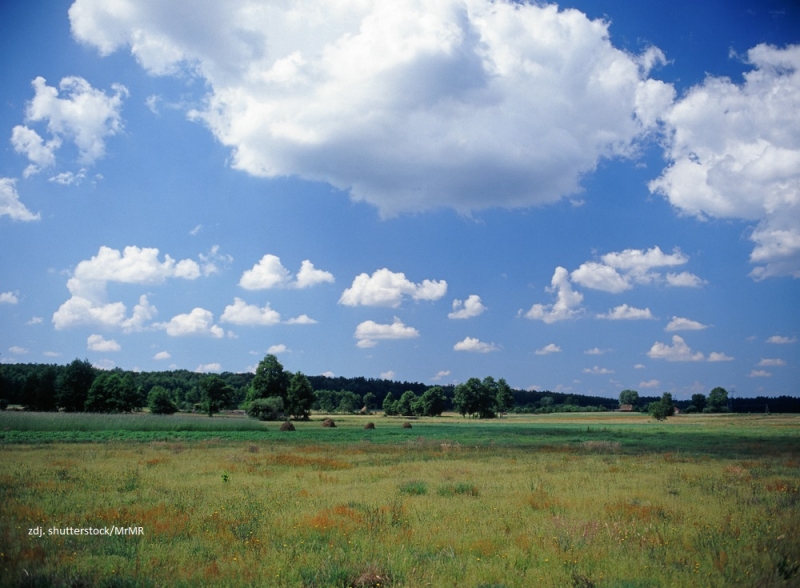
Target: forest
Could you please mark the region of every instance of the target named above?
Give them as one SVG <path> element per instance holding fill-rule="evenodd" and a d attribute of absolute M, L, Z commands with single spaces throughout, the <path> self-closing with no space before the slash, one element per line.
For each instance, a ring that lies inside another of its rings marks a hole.
<path fill-rule="evenodd" d="M 206 374 L 183 370 L 148 372 L 97 369 L 87 360 L 76 359 L 67 365 L 33 363 L 0 365 L 0 410 L 9 407 L 37 411 L 91 412 L 132 412 L 148 407 L 153 412 L 204 412 L 210 415 L 221 410 L 248 410 L 255 400 L 264 401 L 271 397 L 281 399 L 281 405 L 259 402 L 261 412 L 250 415 L 260 417 L 285 413 L 300 418 L 307 417 L 311 410 L 329 413 L 355 413 L 364 408 L 382 410 L 389 414 L 420 415 L 439 414 L 444 411 L 454 411 L 481 417 L 491 417 L 500 412 L 535 413 L 602 411 L 615 410 L 633 398 L 632 411 L 646 411 L 650 404 L 659 401 L 660 396 L 629 396 L 630 390 L 622 391 L 619 398 L 512 389 L 503 378 L 472 378 L 459 385 L 427 385 L 422 383 L 360 377 L 333 377 L 286 372 L 274 355 L 266 355 L 255 373 L 234 373 Z M 745 398 L 726 396 L 725 406 L 715 411 L 736 412 L 800 412 L 800 398 L 790 396 Z M 703 410 L 705 401 L 696 394 L 689 400 L 676 400 L 673 405 L 681 411 Z"/>

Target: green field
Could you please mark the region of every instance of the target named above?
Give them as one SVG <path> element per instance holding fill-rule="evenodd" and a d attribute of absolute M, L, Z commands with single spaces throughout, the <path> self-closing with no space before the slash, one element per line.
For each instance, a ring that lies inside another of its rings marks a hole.
<path fill-rule="evenodd" d="M 295 432 L 279 432 L 278 425 L 231 417 L 36 414 L 0 412 L 0 578 L 3 586 L 276 586 L 513 587 L 800 586 L 800 415 L 682 415 L 661 424 L 640 415 L 605 414 L 528 416 L 479 421 L 454 417 L 412 420 L 413 429 L 400 428 L 404 418 L 336 417 L 337 428 L 321 428 L 321 415 L 297 424 Z M 49 529 L 115 527 L 142 527 L 143 535 L 48 536 Z M 367 421 L 375 422 L 376 430 L 363 430 Z M 44 537 L 28 535 L 41 526 Z"/>

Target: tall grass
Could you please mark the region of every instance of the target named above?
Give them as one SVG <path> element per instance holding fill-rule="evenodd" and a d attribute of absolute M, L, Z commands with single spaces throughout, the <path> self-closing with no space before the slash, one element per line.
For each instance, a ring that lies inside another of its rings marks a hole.
<path fill-rule="evenodd" d="M 267 428 L 262 422 L 246 418 L 205 417 L 197 415 L 154 415 L 146 413 L 130 414 L 64 413 L 36 413 L 17 411 L 0 411 L 0 430 L 27 431 L 76 431 L 80 432 L 97 431 L 153 431 L 157 432 L 168 431 L 207 432 L 224 431 L 258 431 Z"/>

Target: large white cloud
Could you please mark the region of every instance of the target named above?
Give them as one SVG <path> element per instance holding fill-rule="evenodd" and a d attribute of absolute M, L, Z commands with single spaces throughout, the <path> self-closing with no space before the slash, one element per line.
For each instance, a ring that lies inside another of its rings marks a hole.
<path fill-rule="evenodd" d="M 0 178 L 0 217 L 5 216 L 9 216 L 12 220 L 29 221 L 40 220 L 40 213 L 33 214 L 20 200 L 15 186 L 16 180 L 11 178 Z"/>
<path fill-rule="evenodd" d="M 753 66 L 740 85 L 727 78 L 709 77 L 677 101 L 665 118 L 670 133 L 667 151 L 671 164 L 650 186 L 650 190 L 664 195 L 679 211 L 699 217 L 737 218 L 758 222 L 750 237 L 756 245 L 749 258 L 756 266 L 750 275 L 757 279 L 780 275 L 800 276 L 800 117 L 800 44 L 781 49 L 761 44 L 747 51 L 747 62 Z"/>
<path fill-rule="evenodd" d="M 233 304 L 226 306 L 219 322 L 226 322 L 239 325 L 245 325 L 250 326 L 254 325 L 269 326 L 280 323 L 281 319 L 280 314 L 276 311 L 270 308 L 268 302 L 262 309 L 255 305 L 248 304 L 240 298 L 236 297 Z"/>
<path fill-rule="evenodd" d="M 87 339 L 87 349 L 96 352 L 115 352 L 121 350 L 121 346 L 113 339 L 108 340 L 99 334 L 92 334 Z"/>
<path fill-rule="evenodd" d="M 55 164 L 55 152 L 67 140 L 74 143 L 78 151 L 78 162 L 89 165 L 105 155 L 105 139 L 120 132 L 123 127 L 121 116 L 122 101 L 128 94 L 127 88 L 118 84 L 112 85 L 113 94 L 109 95 L 102 91 L 94 88 L 84 78 L 74 76 L 63 78 L 57 88 L 48 86 L 42 77 L 35 78 L 32 83 L 35 94 L 26 110 L 26 123 L 45 122 L 50 139 L 46 140 L 35 130 L 23 125 L 16 126 L 12 132 L 11 142 L 17 152 L 25 154 L 31 163 L 24 174 L 28 175 Z"/>
<path fill-rule="evenodd" d="M 556 302 L 546 305 L 538 303 L 533 305 L 524 316 L 529 319 L 542 321 L 548 324 L 577 317 L 583 312 L 581 305 L 584 295 L 573 290 L 569 281 L 569 275 L 566 269 L 560 266 L 555 269 L 550 286 L 547 291 L 556 293 Z"/>
<path fill-rule="evenodd" d="M 213 314 L 208 310 L 201 308 L 195 308 L 189 313 L 176 315 L 169 322 L 153 325 L 156 327 L 163 328 L 169 336 L 178 337 L 185 336 L 198 335 L 211 336 L 215 338 L 222 338 L 224 335 L 224 330 L 213 322 Z"/>
<path fill-rule="evenodd" d="M 155 307 L 150 304 L 146 295 L 141 295 L 130 317 L 123 302 L 107 302 L 107 284 L 111 282 L 150 285 L 160 284 L 169 278 L 195 279 L 201 275 L 200 267 L 194 260 L 188 259 L 177 261 L 165 254 L 163 262 L 159 258 L 159 250 L 155 248 L 126 247 L 121 251 L 101 245 L 97 255 L 78 263 L 67 283 L 67 287 L 72 295 L 53 315 L 52 320 L 56 330 L 83 324 L 91 324 L 109 327 L 120 327 L 128 331 L 141 330 L 157 313 Z"/>
<path fill-rule="evenodd" d="M 357 346 L 361 348 L 367 348 L 376 346 L 378 340 L 386 340 L 415 338 L 419 337 L 419 332 L 415 328 L 405 325 L 398 317 L 394 317 L 392 324 L 380 324 L 370 320 L 364 321 L 357 326 L 354 336 L 357 340 Z"/>
<path fill-rule="evenodd" d="M 593 170 L 602 159 L 632 155 L 638 140 L 651 129 L 674 98 L 673 87 L 649 78 L 649 68 L 665 59 L 655 47 L 636 57 L 611 45 L 607 21 L 591 20 L 578 10 L 560 10 L 555 6 L 482 0 L 384 1 L 301 0 L 297 2 L 238 0 L 214 4 L 196 2 L 168 3 L 152 0 L 77 0 L 69 11 L 74 36 L 107 54 L 126 46 L 146 70 L 155 75 L 176 74 L 201 76 L 210 88 L 206 107 L 190 114 L 207 125 L 219 141 L 233 150 L 232 165 L 255 176 L 272 177 L 293 175 L 330 184 L 378 207 L 383 215 L 445 206 L 464 211 L 491 206 L 519 207 L 551 202 L 578 191 L 581 175 Z"/>
<path fill-rule="evenodd" d="M 662 359 L 674 362 L 695 362 L 699 361 L 718 362 L 723 362 L 732 361 L 735 359 L 722 352 L 710 352 L 707 359 L 702 352 L 694 352 L 680 335 L 673 335 L 672 340 L 672 345 L 659 342 L 654 343 L 647 355 L 653 359 Z"/>
<path fill-rule="evenodd" d="M 386 268 L 374 271 L 371 277 L 365 273 L 358 275 L 350 286 L 341 295 L 339 303 L 348 306 L 380 306 L 399 307 L 404 297 L 409 297 L 415 300 L 438 300 L 446 294 L 447 286 L 447 281 L 425 280 L 421 283 L 414 283 L 407 279 L 404 273 L 391 271 Z"/>
<path fill-rule="evenodd" d="M 449 319 L 465 319 L 474 317 L 479 315 L 486 311 L 487 307 L 483 305 L 480 296 L 476 295 L 471 295 L 464 301 L 459 299 L 455 299 L 452 304 L 453 311 L 447 315 Z"/>
<path fill-rule="evenodd" d="M 272 254 L 266 254 L 251 269 L 244 272 L 238 285 L 248 290 L 256 290 L 276 288 L 307 288 L 321 283 L 334 282 L 334 276 L 329 272 L 316 269 L 309 260 L 304 260 L 298 273 L 293 280 L 291 273 L 282 265 L 279 257 Z"/>

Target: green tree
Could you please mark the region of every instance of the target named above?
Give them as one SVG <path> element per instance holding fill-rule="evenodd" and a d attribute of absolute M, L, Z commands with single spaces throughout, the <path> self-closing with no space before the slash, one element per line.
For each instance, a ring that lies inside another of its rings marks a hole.
<path fill-rule="evenodd" d="M 291 376 L 287 392 L 286 412 L 295 418 L 307 420 L 310 414 L 311 408 L 316 398 L 311 383 L 305 375 L 299 371 Z"/>
<path fill-rule="evenodd" d="M 264 421 L 269 420 L 276 420 L 284 414 L 284 406 L 283 401 L 278 395 L 266 398 L 260 398 L 253 401 L 248 404 L 247 413 L 249 417 Z"/>
<path fill-rule="evenodd" d="M 727 390 L 721 387 L 714 387 L 709 394 L 707 402 L 707 406 L 710 412 L 727 412 L 728 394 Z"/>
<path fill-rule="evenodd" d="M 152 414 L 161 414 L 165 415 L 174 414 L 178 409 L 169 391 L 163 387 L 157 385 L 152 388 L 148 395 L 148 406 Z"/>
<path fill-rule="evenodd" d="M 446 407 L 446 398 L 443 389 L 439 386 L 434 386 L 425 391 L 419 399 L 420 410 L 420 414 L 424 416 L 440 416 Z"/>
<path fill-rule="evenodd" d="M 497 383 L 497 391 L 495 400 L 497 412 L 508 412 L 514 405 L 514 398 L 511 389 L 502 377 Z"/>
<path fill-rule="evenodd" d="M 706 397 L 701 393 L 693 394 L 691 398 L 691 403 L 690 408 L 693 406 L 696 412 L 702 412 L 705 407 L 707 402 Z"/>
<path fill-rule="evenodd" d="M 27 377 L 24 384 L 23 389 L 24 406 L 26 410 L 37 411 L 53 411 L 57 409 L 56 392 L 56 373 L 53 367 L 48 367 L 43 370 L 31 372 Z"/>
<path fill-rule="evenodd" d="M 95 412 L 108 413 L 119 412 L 119 401 L 125 394 L 124 388 L 125 384 L 117 371 L 112 372 L 105 372 L 96 377 L 92 385 L 88 391 L 84 409 L 88 412 Z"/>
<path fill-rule="evenodd" d="M 638 392 L 634 390 L 626 389 L 621 392 L 619 396 L 619 402 L 620 406 L 627 405 L 636 406 L 639 401 L 639 397 Z"/>
<path fill-rule="evenodd" d="M 414 415 L 414 405 L 417 398 L 416 394 L 412 391 L 405 391 L 398 401 L 396 407 L 396 411 L 403 416 L 410 416 Z"/>
<path fill-rule="evenodd" d="M 648 411 L 650 415 L 658 421 L 662 421 L 669 417 L 674 415 L 675 409 L 671 394 L 667 392 L 665 392 L 660 400 L 652 403 L 648 406 Z"/>
<path fill-rule="evenodd" d="M 376 406 L 376 395 L 371 392 L 367 392 L 363 397 L 364 406 L 366 407 L 368 411 L 374 409 Z"/>
<path fill-rule="evenodd" d="M 497 392 L 497 384 L 492 377 L 487 377 L 482 381 L 477 378 L 471 378 L 466 382 L 455 387 L 453 403 L 455 410 L 463 416 L 468 415 L 480 418 L 493 418 L 495 416 L 495 411 Z"/>
<path fill-rule="evenodd" d="M 202 397 L 203 408 L 210 418 L 215 413 L 217 413 L 229 403 L 234 393 L 233 389 L 221 378 L 215 374 L 204 377 L 200 384 Z"/>
<path fill-rule="evenodd" d="M 82 361 L 77 358 L 64 368 L 58 382 L 58 404 L 65 412 L 79 412 L 84 410 L 88 393 L 96 376 L 96 370 L 92 366 L 88 359 Z"/>
<path fill-rule="evenodd" d="M 338 404 L 337 411 L 341 413 L 355 413 L 363 406 L 361 397 L 357 394 L 348 390 L 340 390 L 338 396 Z"/>
<path fill-rule="evenodd" d="M 247 394 L 247 401 L 250 402 L 259 398 L 266 398 L 274 396 L 280 397 L 286 403 L 288 391 L 289 377 L 275 355 L 269 353 L 259 363 Z"/>
<path fill-rule="evenodd" d="M 385 397 L 382 406 L 384 412 L 386 416 L 391 416 L 397 414 L 396 401 L 394 397 L 390 391 Z"/>

